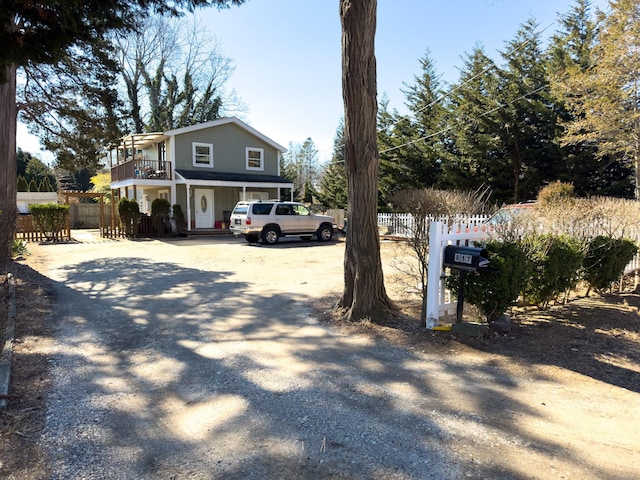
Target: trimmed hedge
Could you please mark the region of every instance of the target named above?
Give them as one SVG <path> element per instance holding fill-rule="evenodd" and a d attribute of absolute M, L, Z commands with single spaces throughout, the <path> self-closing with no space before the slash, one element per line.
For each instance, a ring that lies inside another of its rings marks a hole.
<path fill-rule="evenodd" d="M 168 200 L 161 198 L 155 198 L 151 204 L 151 218 L 154 234 L 159 235 L 168 232 L 166 227 L 168 223 L 171 211 L 171 205 Z"/>
<path fill-rule="evenodd" d="M 53 204 L 35 204 L 30 206 L 30 210 L 34 227 L 44 235 L 47 241 L 52 241 L 56 239 L 67 226 L 69 214 L 69 205 Z"/>
<path fill-rule="evenodd" d="M 584 245 L 575 238 L 563 235 L 532 234 L 517 242 L 499 241 L 489 241 L 486 246 L 492 267 L 497 269 L 496 273 L 482 272 L 470 272 L 463 275 L 465 301 L 475 306 L 490 322 L 509 309 L 521 296 L 527 301 L 545 309 L 552 300 L 576 287 L 581 280 L 588 284 L 587 296 L 592 288 L 598 290 L 608 287 L 623 276 L 625 266 L 632 260 L 638 249 L 633 241 L 626 239 L 619 239 L 603 236 L 596 237 L 590 241 L 584 254 Z M 456 271 L 446 277 L 446 286 L 453 291 L 459 291 L 460 277 Z"/>
<path fill-rule="evenodd" d="M 575 288 L 580 280 L 580 273 L 583 261 L 582 244 L 576 239 L 565 235 L 537 234 L 530 234 L 523 239 L 523 248 L 527 253 L 529 268 L 527 278 L 523 287 L 522 295 L 528 301 L 543 308 L 547 307 L 549 303 L 560 295 Z"/>
<path fill-rule="evenodd" d="M 492 267 L 497 268 L 497 272 L 470 272 L 465 274 L 463 282 L 465 301 L 477 307 L 486 318 L 489 323 L 502 314 L 517 301 L 527 275 L 528 263 L 527 258 L 520 244 L 513 242 L 490 241 L 486 245 Z M 460 275 L 456 272 L 446 278 L 446 283 L 450 290 L 457 291 L 460 284 Z"/>
<path fill-rule="evenodd" d="M 125 231 L 125 234 L 129 237 L 133 237 L 136 233 L 137 226 L 139 222 L 140 216 L 139 205 L 135 199 L 121 198 L 118 204 L 118 210 L 121 223 Z"/>
<path fill-rule="evenodd" d="M 624 272 L 625 266 L 632 260 L 638 249 L 635 243 L 628 239 L 616 239 L 605 236 L 598 236 L 591 240 L 588 246 L 584 262 L 584 278 L 589 286 L 589 290 L 594 289 L 599 290 L 608 287 L 611 283 L 620 279 Z"/>

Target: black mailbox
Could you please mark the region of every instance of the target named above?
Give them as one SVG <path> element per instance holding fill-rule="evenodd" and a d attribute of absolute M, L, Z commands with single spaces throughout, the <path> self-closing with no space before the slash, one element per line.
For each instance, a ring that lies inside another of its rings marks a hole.
<path fill-rule="evenodd" d="M 478 271 L 488 270 L 490 262 L 488 258 L 488 250 L 481 248 L 464 246 L 448 245 L 445 248 L 443 265 L 447 267 L 463 271 L 469 271 L 473 272 Z"/>

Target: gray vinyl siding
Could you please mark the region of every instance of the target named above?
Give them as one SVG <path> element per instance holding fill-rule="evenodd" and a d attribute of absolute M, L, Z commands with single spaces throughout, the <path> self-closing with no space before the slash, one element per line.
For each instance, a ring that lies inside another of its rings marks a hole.
<path fill-rule="evenodd" d="M 175 164 L 177 169 L 200 170 L 209 170 L 236 173 L 262 173 L 266 175 L 278 175 L 278 158 L 277 150 L 262 140 L 234 124 L 225 124 L 205 129 L 185 133 L 175 136 Z M 192 146 L 194 142 L 198 143 L 213 144 L 214 168 L 205 167 L 197 167 L 193 165 L 193 151 Z M 247 147 L 263 149 L 263 155 L 264 171 L 246 170 L 246 151 Z"/>
<path fill-rule="evenodd" d="M 187 203 L 186 186 L 179 183 L 176 187 L 176 203 L 180 205 L 183 213 L 186 219 L 187 213 Z"/>
<path fill-rule="evenodd" d="M 221 188 L 219 187 L 215 189 L 215 218 L 220 221 L 224 220 L 224 212 L 233 210 L 234 207 L 237 202 L 237 195 L 233 188 Z"/>

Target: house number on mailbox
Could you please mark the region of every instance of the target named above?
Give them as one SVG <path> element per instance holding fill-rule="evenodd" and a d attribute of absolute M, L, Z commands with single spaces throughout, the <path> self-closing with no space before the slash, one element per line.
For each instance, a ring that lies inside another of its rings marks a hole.
<path fill-rule="evenodd" d="M 459 253 L 455 253 L 454 256 L 454 261 L 457 263 L 469 264 L 470 266 L 472 263 L 472 255 Z"/>

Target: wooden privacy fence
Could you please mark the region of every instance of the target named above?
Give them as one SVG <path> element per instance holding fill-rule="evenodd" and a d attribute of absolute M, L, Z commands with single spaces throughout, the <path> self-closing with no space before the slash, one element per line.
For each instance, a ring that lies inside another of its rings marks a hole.
<path fill-rule="evenodd" d="M 117 214 L 112 222 L 111 217 L 106 214 L 104 224 L 100 230 L 100 236 L 107 238 L 127 238 L 126 230 L 122 226 L 118 215 Z M 139 222 L 134 228 L 134 237 L 153 237 L 162 236 L 154 230 L 151 217 L 145 215 L 141 215 Z"/>

